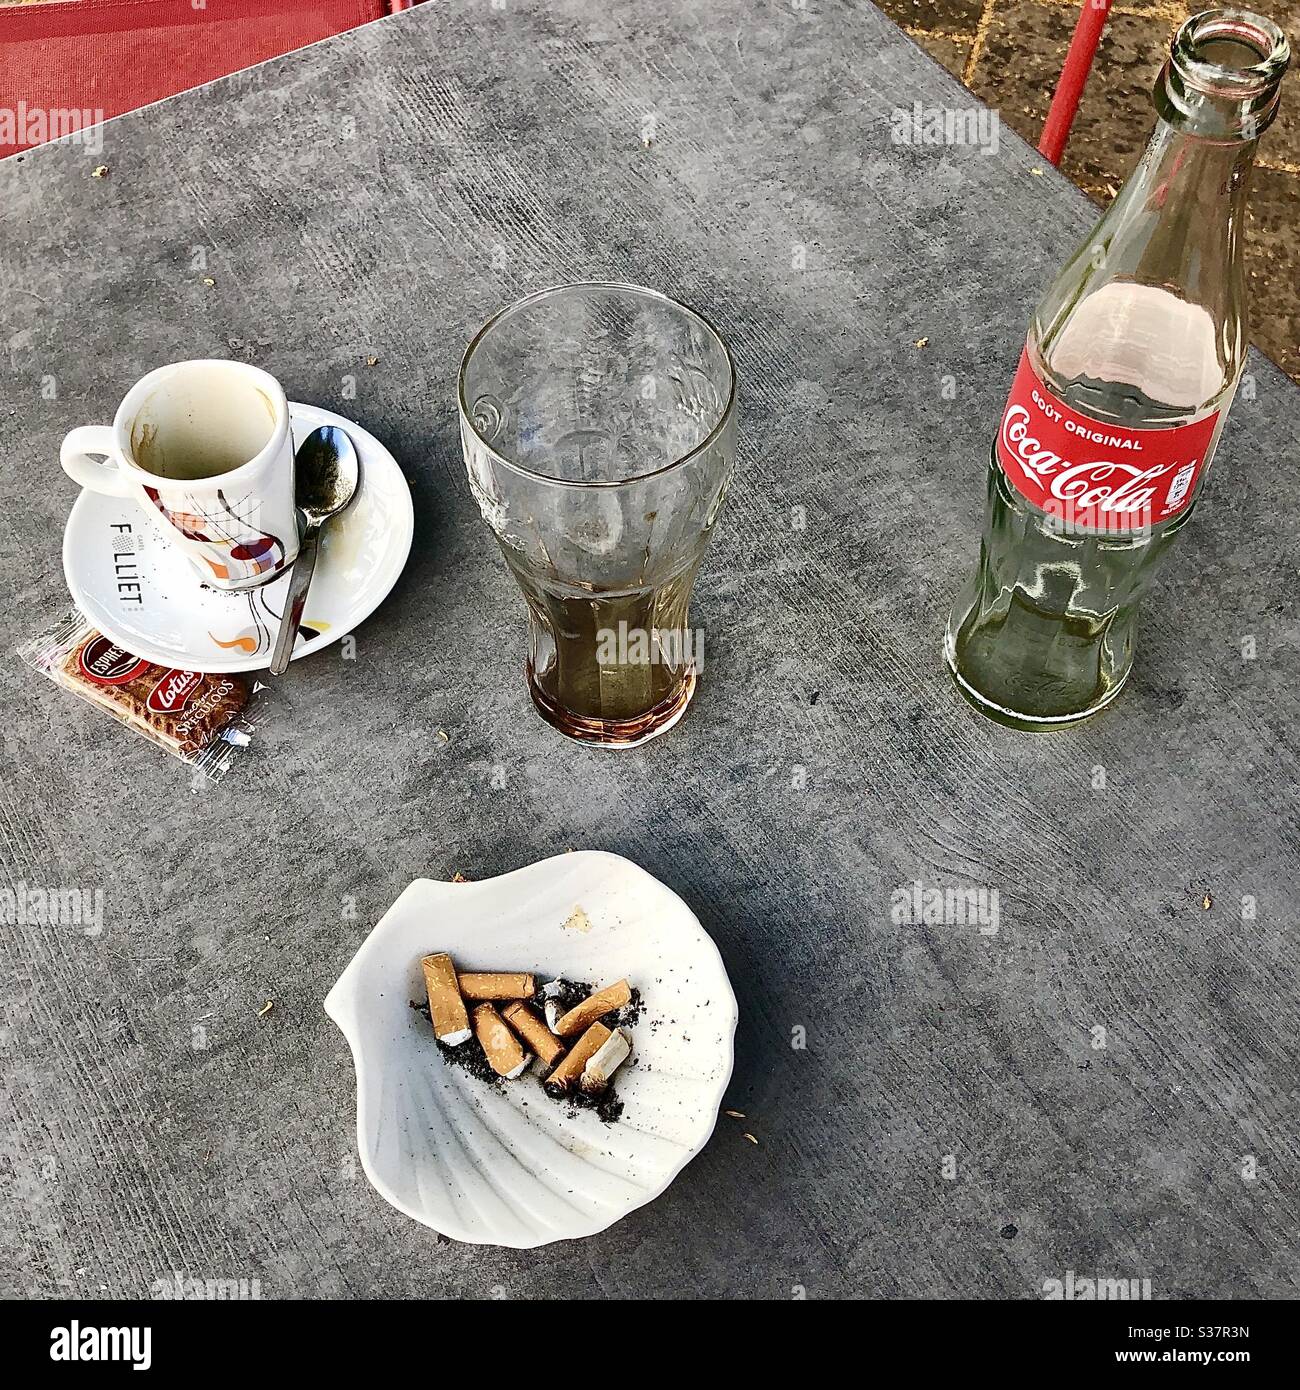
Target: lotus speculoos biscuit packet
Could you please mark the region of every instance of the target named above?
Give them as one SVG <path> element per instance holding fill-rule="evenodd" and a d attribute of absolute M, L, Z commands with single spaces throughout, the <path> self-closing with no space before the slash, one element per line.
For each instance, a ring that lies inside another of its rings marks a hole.
<path fill-rule="evenodd" d="M 79 612 L 73 611 L 19 648 L 18 654 L 26 663 L 78 697 L 105 710 L 132 729 L 210 779 L 218 779 L 251 738 L 265 695 L 265 686 L 239 673 L 205 673 L 164 667 L 133 655 L 96 630 Z"/>

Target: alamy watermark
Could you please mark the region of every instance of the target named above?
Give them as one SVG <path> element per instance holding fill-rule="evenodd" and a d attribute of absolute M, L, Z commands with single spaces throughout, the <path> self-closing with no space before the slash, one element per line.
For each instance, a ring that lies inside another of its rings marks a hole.
<path fill-rule="evenodd" d="M 617 628 L 602 628 L 597 631 L 596 661 L 602 667 L 653 665 L 665 665 L 675 669 L 691 665 L 697 672 L 703 669 L 704 651 L 703 631 L 699 629 L 647 629 L 629 626 L 626 621 L 620 621 Z"/>
<path fill-rule="evenodd" d="M 103 931 L 105 894 L 103 888 L 91 889 L 76 887 L 54 888 L 30 885 L 21 882 L 11 888 L 0 886 L 0 925 L 66 926 L 79 928 L 87 936 L 97 936 Z"/>
<path fill-rule="evenodd" d="M 152 1364 L 151 1343 L 152 1327 L 130 1326 L 108 1327 L 85 1325 L 74 1319 L 67 1325 L 55 1326 L 50 1333 L 50 1360 L 57 1362 L 129 1362 L 134 1370 L 149 1370 Z"/>
<path fill-rule="evenodd" d="M 891 896 L 890 918 L 895 925 L 915 924 L 962 926 L 976 926 L 981 935 L 997 935 L 1000 923 L 999 890 L 985 887 L 928 886 L 918 880 L 893 889 Z"/>
<path fill-rule="evenodd" d="M 155 1279 L 150 1286 L 150 1297 L 159 1300 L 219 1301 L 256 1301 L 263 1297 L 259 1278 L 202 1279 L 187 1277 L 174 1270 L 169 1277 Z"/>
<path fill-rule="evenodd" d="M 1150 1278 L 1119 1278 L 1082 1276 L 1068 1269 L 1063 1279 L 1051 1278 L 1043 1282 L 1043 1298 L 1048 1301 L 1146 1301 L 1152 1298 L 1151 1282 Z"/>
<path fill-rule="evenodd" d="M 103 109 L 53 108 L 29 105 L 21 99 L 15 107 L 0 107 L 0 145 L 17 146 L 31 146 L 51 141 L 64 139 L 80 144 L 89 152 L 97 154 L 103 150 L 103 124 L 105 117 Z"/>
<path fill-rule="evenodd" d="M 891 140 L 893 144 L 920 146 L 966 146 L 978 148 L 984 156 L 996 156 L 1000 146 L 1000 121 L 998 113 L 983 107 L 950 108 L 925 106 L 918 100 L 909 108 L 895 108 L 890 114 Z"/>

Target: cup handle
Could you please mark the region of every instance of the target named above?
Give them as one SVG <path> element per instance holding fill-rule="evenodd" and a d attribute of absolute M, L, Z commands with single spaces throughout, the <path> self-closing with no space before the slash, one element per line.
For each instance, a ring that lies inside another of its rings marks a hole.
<path fill-rule="evenodd" d="M 96 493 L 119 497 L 134 496 L 134 486 L 114 461 L 114 431 L 110 426 L 91 426 L 76 427 L 64 437 L 60 451 L 60 463 L 66 473 L 81 486 Z M 103 462 L 91 455 L 103 455 Z"/>

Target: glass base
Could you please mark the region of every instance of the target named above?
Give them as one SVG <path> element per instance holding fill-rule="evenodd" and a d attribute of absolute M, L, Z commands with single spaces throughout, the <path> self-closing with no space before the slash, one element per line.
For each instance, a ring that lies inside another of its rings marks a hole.
<path fill-rule="evenodd" d="M 546 721 L 566 736 L 578 742 L 613 748 L 631 748 L 645 743 L 670 729 L 681 719 L 695 692 L 697 677 L 693 667 L 686 673 L 679 687 L 670 696 L 642 714 L 627 720 L 601 720 L 576 715 L 550 698 L 539 686 L 530 663 L 526 667 L 527 684 L 535 706 Z"/>
<path fill-rule="evenodd" d="M 1121 692 L 1128 676 L 1128 671 L 1106 691 L 1103 697 L 1086 708 L 1061 715 L 1036 716 L 1005 707 L 993 701 L 965 680 L 953 662 L 949 643 L 945 643 L 945 663 L 959 691 L 968 702 L 984 716 L 1004 726 L 1023 731 L 1044 732 L 1074 725 L 1095 715 L 1108 706 Z"/>

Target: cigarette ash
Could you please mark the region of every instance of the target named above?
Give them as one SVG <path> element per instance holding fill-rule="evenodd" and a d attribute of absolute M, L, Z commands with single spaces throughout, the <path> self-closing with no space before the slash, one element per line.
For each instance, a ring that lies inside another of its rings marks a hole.
<path fill-rule="evenodd" d="M 602 1093 L 595 1095 L 589 1095 L 581 1091 L 571 1092 L 562 1098 L 560 1102 L 570 1107 L 569 1114 L 575 1117 L 579 1109 L 593 1110 L 604 1124 L 613 1124 L 621 1117 L 625 1104 L 617 1097 L 615 1083 L 610 1082 Z"/>
<path fill-rule="evenodd" d="M 615 1013 L 616 1026 L 629 1028 L 636 1024 L 641 1018 L 644 1011 L 643 999 L 639 988 L 631 987 L 629 1002 Z"/>
<path fill-rule="evenodd" d="M 538 988 L 531 1001 L 533 1008 L 539 1013 L 544 1015 L 547 1001 L 554 1001 L 561 1013 L 569 1011 L 591 995 L 594 988 L 590 983 L 560 979 L 542 983 Z"/>

